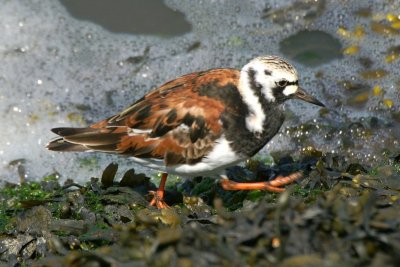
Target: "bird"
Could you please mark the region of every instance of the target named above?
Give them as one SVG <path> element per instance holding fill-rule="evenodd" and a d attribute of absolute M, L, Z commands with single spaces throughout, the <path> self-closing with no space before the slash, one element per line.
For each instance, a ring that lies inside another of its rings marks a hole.
<path fill-rule="evenodd" d="M 240 69 L 228 68 L 218 68 L 190 73 L 170 81 L 151 91 L 118 114 L 107 118 L 87 127 L 80 128 L 62 127 L 51 129 L 58 137 L 47 144 L 48 150 L 74 152 L 93 151 L 113 153 L 129 157 L 134 162 L 161 172 L 161 179 L 158 189 L 149 193 L 153 196 L 149 204 L 160 209 L 170 207 L 164 202 L 165 184 L 169 173 L 184 177 L 212 176 L 219 177 L 222 188 L 226 190 L 249 190 L 258 189 L 279 192 L 284 191 L 282 187 L 302 177 L 301 171 L 285 176 L 279 176 L 269 181 L 240 183 L 228 179 L 226 169 L 250 158 L 263 148 L 278 132 L 284 121 L 284 103 L 291 99 L 297 99 L 324 107 L 322 103 L 299 86 L 298 74 L 295 68 L 283 58 L 276 56 L 260 56 L 251 60 Z"/>

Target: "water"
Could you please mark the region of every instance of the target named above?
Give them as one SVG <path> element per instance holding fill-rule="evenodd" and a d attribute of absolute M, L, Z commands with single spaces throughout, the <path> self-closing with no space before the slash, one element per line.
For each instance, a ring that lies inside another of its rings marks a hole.
<path fill-rule="evenodd" d="M 162 83 L 189 72 L 218 67 L 240 68 L 254 56 L 272 54 L 290 58 L 291 54 L 280 50 L 280 42 L 304 29 L 323 31 L 339 41 L 343 48 L 358 46 L 358 52 L 341 56 L 311 67 L 299 61 L 292 60 L 301 76 L 301 86 L 327 104 L 327 110 L 291 100 L 286 106 L 288 118 L 280 133 L 263 149 L 262 153 L 285 150 L 296 156 L 310 146 L 322 151 L 347 155 L 349 160 L 361 160 L 370 164 L 398 153 L 400 111 L 398 105 L 399 94 L 398 63 L 396 56 L 400 36 L 387 19 L 389 13 L 400 14 L 400 3 L 396 1 L 271 1 L 266 6 L 265 1 L 192 1 L 170 0 L 157 6 L 175 15 L 184 28 L 170 27 L 171 17 L 160 23 L 156 30 L 144 29 L 129 33 L 122 29 L 116 30 L 86 17 L 80 17 L 56 0 L 17 0 L 4 2 L 0 11 L 0 127 L 0 180 L 18 181 L 21 175 L 32 180 L 57 171 L 63 179 L 70 178 L 80 181 L 99 174 L 110 161 L 120 162 L 122 172 L 134 166 L 139 172 L 144 170 L 125 159 L 109 155 L 57 153 L 47 151 L 43 146 L 54 137 L 49 128 L 67 126 L 85 126 L 116 113 Z M 375 79 L 376 70 L 384 70 L 388 75 Z M 123 1 L 115 3 L 115 8 L 121 10 L 129 8 L 117 7 Z M 156 10 L 148 13 L 148 17 L 156 17 Z M 361 27 L 365 33 L 359 35 L 356 27 Z M 394 52 L 394 61 L 386 59 Z"/>

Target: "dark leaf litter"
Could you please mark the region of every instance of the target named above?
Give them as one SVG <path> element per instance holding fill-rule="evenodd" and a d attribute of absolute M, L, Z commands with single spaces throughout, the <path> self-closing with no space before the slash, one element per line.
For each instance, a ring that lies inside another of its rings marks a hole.
<path fill-rule="evenodd" d="M 215 179 L 198 177 L 167 187 L 167 201 L 173 208 L 160 210 L 148 206 L 147 191 L 157 188 L 144 174 L 137 174 L 132 170 L 127 171 L 120 182 L 115 182 L 118 165 L 110 164 L 105 170 L 101 179 L 93 178 L 84 186 L 76 184 L 69 179 L 62 187 L 55 178 L 38 182 L 26 182 L 21 185 L 9 184 L 0 191 L 1 208 L 0 266 L 240 266 L 400 266 L 400 212 L 399 203 L 400 177 L 397 158 L 384 165 L 372 169 L 356 163 L 348 163 L 340 156 L 326 155 L 314 151 L 296 162 L 290 157 L 281 157 L 273 167 L 256 160 L 249 161 L 246 167 L 234 167 L 229 170 L 230 179 L 241 181 L 261 180 L 298 170 L 305 171 L 305 177 L 281 194 L 257 191 L 247 192 L 230 192 L 222 190 Z M 27 197 L 24 190 L 32 190 Z"/>

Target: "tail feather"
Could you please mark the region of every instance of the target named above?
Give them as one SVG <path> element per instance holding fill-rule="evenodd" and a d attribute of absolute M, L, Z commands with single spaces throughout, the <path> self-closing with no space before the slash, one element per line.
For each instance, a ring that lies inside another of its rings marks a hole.
<path fill-rule="evenodd" d="M 98 132 L 98 129 L 90 128 L 82 128 L 64 127 L 58 127 L 60 128 L 55 128 L 51 129 L 52 132 L 63 137 L 68 136 L 80 134 L 94 132 Z"/>
<path fill-rule="evenodd" d="M 48 150 L 59 151 L 70 151 L 77 152 L 93 150 L 105 152 L 115 152 L 117 145 L 121 140 L 122 137 L 127 135 L 127 131 L 126 127 L 111 127 L 109 128 L 104 128 L 100 129 L 92 128 L 56 128 L 52 129 L 53 132 L 61 136 L 61 138 L 56 139 L 50 142 L 47 146 Z"/>
<path fill-rule="evenodd" d="M 90 149 L 80 144 L 74 144 L 66 141 L 62 138 L 58 138 L 48 143 L 46 147 L 50 150 L 55 151 L 77 152 L 82 152 L 87 151 Z"/>
<path fill-rule="evenodd" d="M 86 133 L 74 135 L 71 135 L 64 137 L 64 141 L 65 140 L 72 143 L 86 145 L 94 146 L 98 146 L 114 144 L 118 143 L 122 137 L 126 135 L 126 133 L 106 133 L 96 132 L 94 133 Z"/>

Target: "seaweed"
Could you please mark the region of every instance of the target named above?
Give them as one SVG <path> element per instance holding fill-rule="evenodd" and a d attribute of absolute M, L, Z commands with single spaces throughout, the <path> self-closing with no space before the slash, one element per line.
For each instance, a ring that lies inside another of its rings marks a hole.
<path fill-rule="evenodd" d="M 295 160 L 282 154 L 280 158 L 275 154 L 275 160 L 259 158 L 248 161 L 246 166 L 229 168 L 228 172 L 229 178 L 238 181 L 257 181 L 271 179 L 279 173 L 288 173 L 301 169 L 305 174 L 303 179 L 289 187 L 281 194 L 258 191 L 224 191 L 214 177 L 199 177 L 187 180 L 178 180 L 168 185 L 166 196 L 171 208 L 160 210 L 148 206 L 147 191 L 156 187 L 145 174 L 135 174 L 133 169 L 127 171 L 119 183 L 115 174 L 119 165 L 111 164 L 105 170 L 101 179 L 93 178 L 82 186 L 69 180 L 61 185 L 56 174 L 45 177 L 39 182 L 28 181 L 18 185 L 8 184 L 0 190 L 1 201 L 0 218 L 0 261 L 11 266 L 81 266 L 95 264 L 102 266 L 213 266 L 231 265 L 240 266 L 355 266 L 359 265 L 382 266 L 397 266 L 400 260 L 397 252 L 400 248 L 399 229 L 400 170 L 397 157 L 372 167 L 356 163 L 350 163 L 340 156 L 322 153 L 310 147 L 301 158 Z"/>

